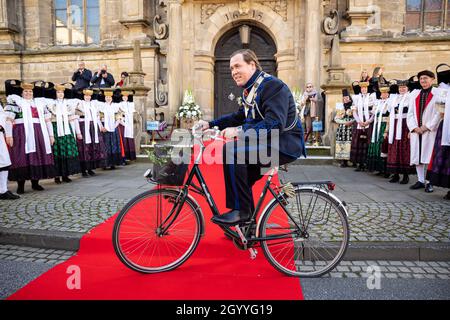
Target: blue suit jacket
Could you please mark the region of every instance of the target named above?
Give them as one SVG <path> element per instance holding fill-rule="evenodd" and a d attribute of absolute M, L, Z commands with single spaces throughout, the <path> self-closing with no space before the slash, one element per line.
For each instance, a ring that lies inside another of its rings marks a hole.
<path fill-rule="evenodd" d="M 242 126 L 244 132 L 253 129 L 259 137 L 262 134 L 268 134 L 274 129 L 279 129 L 279 145 L 272 145 L 269 138 L 269 146 L 273 151 L 277 150 L 284 155 L 293 158 L 298 158 L 302 156 L 306 156 L 303 133 L 303 129 L 299 118 L 297 124 L 293 129 L 284 132 L 284 129 L 290 126 L 294 122 L 296 115 L 296 106 L 291 92 L 287 85 L 273 75 L 265 78 L 257 90 L 255 101 L 261 114 L 255 109 L 255 120 L 249 121 L 246 119 L 244 106 L 241 106 L 237 112 L 226 115 L 209 123 L 210 127 L 218 126 L 220 130 L 230 127 L 235 127 Z M 245 87 L 249 92 L 262 71 L 256 71 Z"/>

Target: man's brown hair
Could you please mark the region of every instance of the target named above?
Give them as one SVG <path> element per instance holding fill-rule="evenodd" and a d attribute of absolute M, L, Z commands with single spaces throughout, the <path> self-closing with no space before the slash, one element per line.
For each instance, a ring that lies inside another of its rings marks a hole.
<path fill-rule="evenodd" d="M 242 54 L 243 58 L 244 61 L 249 64 L 253 61 L 254 62 L 257 69 L 261 71 L 262 71 L 262 68 L 256 55 L 253 50 L 247 49 L 241 49 L 232 53 L 232 54 L 230 57 L 230 59 L 239 54 Z"/>

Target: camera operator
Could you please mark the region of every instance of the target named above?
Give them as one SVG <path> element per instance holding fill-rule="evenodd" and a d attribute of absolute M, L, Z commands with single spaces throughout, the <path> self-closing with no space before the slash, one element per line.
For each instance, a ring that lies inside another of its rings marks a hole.
<path fill-rule="evenodd" d="M 82 90 L 88 88 L 90 85 L 90 81 L 92 77 L 92 72 L 89 70 L 85 68 L 85 63 L 83 62 L 79 62 L 77 71 L 75 71 L 72 77 L 72 81 L 75 81 L 75 84 L 74 89 L 78 91 L 78 90 Z"/>
<path fill-rule="evenodd" d="M 108 73 L 107 70 L 107 66 L 103 65 L 93 76 L 91 81 L 93 85 L 93 87 L 100 88 L 109 88 L 113 86 L 115 82 L 114 78 L 113 78 L 112 74 Z"/>

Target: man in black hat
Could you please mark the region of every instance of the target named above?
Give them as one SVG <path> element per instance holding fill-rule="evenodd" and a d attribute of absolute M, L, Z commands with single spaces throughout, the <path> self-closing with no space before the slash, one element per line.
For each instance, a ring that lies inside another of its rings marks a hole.
<path fill-rule="evenodd" d="M 440 119 L 439 113 L 435 109 L 435 105 L 438 96 L 436 90 L 432 86 L 435 79 L 435 74 L 427 69 L 418 73 L 418 76 L 422 90 L 414 90 L 411 95 L 407 119 L 407 124 L 410 131 L 411 155 L 411 165 L 415 165 L 419 181 L 410 188 L 414 190 L 424 188 L 427 193 L 433 192 L 433 188 L 431 184 L 426 184 L 425 179 L 425 172 L 432 156 L 437 129 Z"/>

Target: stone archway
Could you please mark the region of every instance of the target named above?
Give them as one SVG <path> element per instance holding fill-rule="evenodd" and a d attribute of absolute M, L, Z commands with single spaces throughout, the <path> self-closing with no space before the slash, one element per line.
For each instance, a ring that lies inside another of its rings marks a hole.
<path fill-rule="evenodd" d="M 277 72 L 276 60 L 275 56 L 277 51 L 274 40 L 263 30 L 248 23 L 234 28 L 225 33 L 218 41 L 215 50 L 214 87 L 214 118 L 236 111 L 237 107 L 236 101 L 228 98 L 231 93 L 236 99 L 241 93 L 242 89 L 237 87 L 231 77 L 229 66 L 230 55 L 236 50 L 246 48 L 253 50 L 256 54 L 264 71 L 276 76 Z M 248 43 L 242 43 L 242 39 L 240 33 L 240 29 L 244 26 L 250 27 L 246 30 L 248 30 L 249 39 Z"/>
<path fill-rule="evenodd" d="M 295 62 L 296 58 L 294 51 L 294 36 L 292 26 L 273 10 L 269 10 L 259 3 L 253 3 L 253 8 L 249 14 L 237 15 L 231 14 L 239 9 L 237 4 L 230 4 L 226 6 L 218 6 L 215 12 L 206 18 L 204 22 L 196 25 L 193 47 L 195 47 L 194 56 L 194 80 L 193 85 L 196 97 L 199 104 L 204 107 L 204 115 L 205 119 L 210 119 L 214 118 L 215 56 L 215 52 L 218 42 L 228 32 L 243 24 L 252 25 L 266 32 L 274 42 L 277 50 L 276 57 L 276 64 L 277 76 L 285 82 L 290 87 L 295 85 L 297 73 L 292 71 L 296 68 Z"/>

